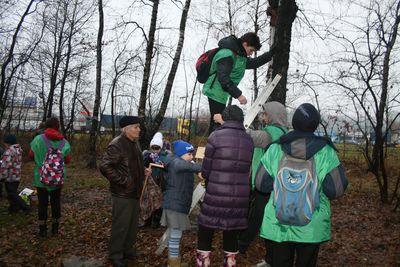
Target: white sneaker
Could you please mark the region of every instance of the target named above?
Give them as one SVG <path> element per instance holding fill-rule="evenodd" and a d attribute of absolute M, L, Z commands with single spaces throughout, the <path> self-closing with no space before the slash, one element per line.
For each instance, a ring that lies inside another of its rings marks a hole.
<path fill-rule="evenodd" d="M 254 267 L 272 267 L 264 260 L 261 261 L 255 265 L 251 266 Z"/>

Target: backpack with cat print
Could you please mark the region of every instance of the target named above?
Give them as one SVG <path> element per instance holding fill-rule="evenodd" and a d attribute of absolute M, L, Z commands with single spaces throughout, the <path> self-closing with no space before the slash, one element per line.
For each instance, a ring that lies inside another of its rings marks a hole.
<path fill-rule="evenodd" d="M 64 182 L 64 161 L 62 153 L 62 149 L 65 143 L 65 139 L 62 139 L 60 143 L 57 148 L 53 148 L 48 138 L 43 134 L 41 136 L 43 140 L 47 147 L 47 151 L 42 166 L 39 170 L 40 177 L 40 181 L 44 184 L 49 186 L 56 187 L 62 186 Z"/>
<path fill-rule="evenodd" d="M 318 182 L 318 178 L 316 174 L 314 157 L 307 160 L 303 159 L 295 158 L 285 153 L 279 164 L 277 175 L 274 181 L 274 204 L 276 215 L 276 217 L 281 224 L 297 226 L 302 226 L 306 225 L 311 221 L 314 211 L 319 208 L 320 196 Z"/>

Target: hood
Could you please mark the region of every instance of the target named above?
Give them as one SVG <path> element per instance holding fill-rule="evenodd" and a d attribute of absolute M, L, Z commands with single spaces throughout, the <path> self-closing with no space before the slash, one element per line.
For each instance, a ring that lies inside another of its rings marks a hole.
<path fill-rule="evenodd" d="M 241 42 L 236 36 L 232 35 L 222 39 L 218 42 L 218 46 L 221 48 L 225 48 L 233 50 L 238 55 L 243 57 L 247 57 L 247 56 L 246 52 Z"/>
<path fill-rule="evenodd" d="M 290 155 L 293 157 L 307 160 L 314 156 L 314 155 L 326 145 L 329 145 L 336 150 L 335 146 L 333 144 L 329 138 L 320 136 L 317 136 L 312 133 L 306 132 L 302 132 L 294 130 L 294 131 L 280 137 L 279 142 L 282 146 L 282 148 L 286 154 Z"/>
<path fill-rule="evenodd" d="M 268 102 L 263 105 L 263 110 L 266 114 L 267 112 L 268 121 L 268 125 L 281 126 L 287 127 L 288 123 L 287 122 L 287 112 L 285 106 L 279 102 L 275 101 L 271 101 L 273 102 Z"/>
<path fill-rule="evenodd" d="M 53 140 L 62 140 L 64 137 L 60 132 L 54 129 L 50 128 L 46 128 L 44 132 L 44 133 L 48 139 Z"/>

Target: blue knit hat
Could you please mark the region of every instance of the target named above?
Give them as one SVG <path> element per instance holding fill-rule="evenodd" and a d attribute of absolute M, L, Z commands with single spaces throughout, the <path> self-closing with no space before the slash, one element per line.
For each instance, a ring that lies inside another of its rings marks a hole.
<path fill-rule="evenodd" d="M 187 153 L 192 152 L 194 151 L 194 147 L 189 143 L 182 140 L 178 140 L 172 143 L 173 147 L 174 154 L 179 157 Z"/>

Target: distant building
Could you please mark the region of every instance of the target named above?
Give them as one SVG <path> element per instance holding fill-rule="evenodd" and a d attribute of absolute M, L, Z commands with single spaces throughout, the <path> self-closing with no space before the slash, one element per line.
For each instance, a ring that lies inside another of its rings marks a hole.
<path fill-rule="evenodd" d="M 328 137 L 330 138 L 332 142 L 339 142 L 339 138 L 335 131 L 329 131 L 328 133 Z M 315 135 L 320 136 L 326 136 L 325 132 L 320 130 L 317 130 L 315 133 Z"/>
<path fill-rule="evenodd" d="M 24 98 L 15 97 L 12 101 L 9 99 L 6 103 L 6 107 L 1 124 L 1 128 L 3 129 L 8 126 L 12 129 L 29 130 L 33 130 L 37 128 L 41 121 L 43 116 L 43 111 L 38 109 L 37 101 L 37 97 L 22 97 Z"/>

